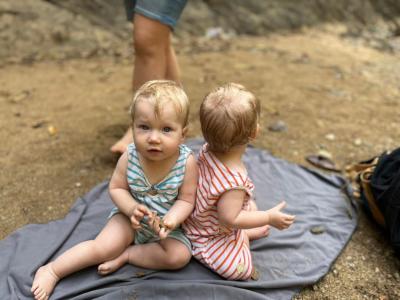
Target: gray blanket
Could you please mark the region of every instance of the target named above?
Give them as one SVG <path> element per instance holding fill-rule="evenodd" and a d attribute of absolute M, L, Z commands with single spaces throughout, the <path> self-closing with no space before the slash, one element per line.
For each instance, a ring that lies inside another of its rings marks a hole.
<path fill-rule="evenodd" d="M 249 148 L 244 159 L 256 187 L 256 201 L 260 209 L 268 209 L 284 198 L 288 205 L 285 211 L 298 217 L 290 229 L 283 231 L 272 229 L 269 237 L 252 242 L 251 247 L 255 264 L 260 272 L 260 279 L 256 281 L 241 282 L 229 281 L 223 279 L 194 260 L 184 268 L 178 271 L 158 271 L 141 269 L 130 265 L 126 265 L 113 274 L 103 277 L 98 275 L 94 266 L 74 274 L 62 280 L 56 287 L 51 299 L 228 299 L 289 299 L 303 287 L 314 283 L 327 273 L 330 267 L 349 239 L 357 224 L 356 210 L 352 204 L 346 182 L 339 176 L 327 175 L 276 158 L 259 149 Z M 53 259 L 75 244 L 85 240 L 94 238 L 105 224 L 109 211 L 113 205 L 109 197 L 107 189 L 108 182 L 103 182 L 95 187 L 83 197 L 78 199 L 65 218 L 45 224 L 30 224 L 18 230 L 0 242 L 0 299 L 31 299 L 30 289 L 35 271 L 40 266 Z M 195 140 L 188 143 L 196 152 L 199 148 L 201 141 Z"/>

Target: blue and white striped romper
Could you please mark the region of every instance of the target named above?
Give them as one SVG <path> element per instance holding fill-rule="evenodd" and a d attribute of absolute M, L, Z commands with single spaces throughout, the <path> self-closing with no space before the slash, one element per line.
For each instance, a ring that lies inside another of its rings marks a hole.
<path fill-rule="evenodd" d="M 151 210 L 156 211 L 159 217 L 162 219 L 172 206 L 177 198 L 180 186 L 182 185 L 185 173 L 187 159 L 192 152 L 187 146 L 183 144 L 179 146 L 180 154 L 175 164 L 165 178 L 157 184 L 151 185 L 147 179 L 141 166 L 139 160 L 135 145 L 132 143 L 127 147 L 128 155 L 127 180 L 130 188 L 130 192 L 137 202 L 145 205 Z M 160 240 L 148 225 L 145 218 L 141 222 L 142 228 L 135 232 L 135 244 L 141 244 Z M 185 244 L 191 252 L 191 244 L 189 240 L 184 234 L 182 228 L 178 227 L 167 236 L 178 240 Z M 109 218 L 119 212 L 116 206 L 111 212 Z"/>

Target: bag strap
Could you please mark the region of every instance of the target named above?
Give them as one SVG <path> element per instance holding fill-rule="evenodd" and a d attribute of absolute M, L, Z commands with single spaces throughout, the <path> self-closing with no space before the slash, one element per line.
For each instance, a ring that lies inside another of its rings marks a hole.
<path fill-rule="evenodd" d="M 376 222 L 383 227 L 386 227 L 385 219 L 381 211 L 377 205 L 375 198 L 372 192 L 370 182 L 371 184 L 371 177 L 374 171 L 375 167 L 375 166 L 368 168 L 361 172 L 360 175 L 360 184 L 362 188 L 365 197 L 373 217 Z"/>

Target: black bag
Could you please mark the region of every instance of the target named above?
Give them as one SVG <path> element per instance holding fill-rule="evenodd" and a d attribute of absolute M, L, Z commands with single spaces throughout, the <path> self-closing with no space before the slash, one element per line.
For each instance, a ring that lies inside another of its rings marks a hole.
<path fill-rule="evenodd" d="M 380 156 L 374 169 L 370 177 L 370 187 L 374 200 L 383 216 L 385 222 L 384 226 L 391 244 L 393 245 L 397 255 L 400 255 L 400 147 L 390 153 L 385 153 Z"/>

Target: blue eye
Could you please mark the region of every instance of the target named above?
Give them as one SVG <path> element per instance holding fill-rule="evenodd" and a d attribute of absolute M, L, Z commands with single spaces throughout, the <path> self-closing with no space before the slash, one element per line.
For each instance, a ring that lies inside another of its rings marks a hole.
<path fill-rule="evenodd" d="M 172 131 L 172 128 L 170 127 L 165 127 L 164 126 L 163 131 L 167 133 Z"/>

